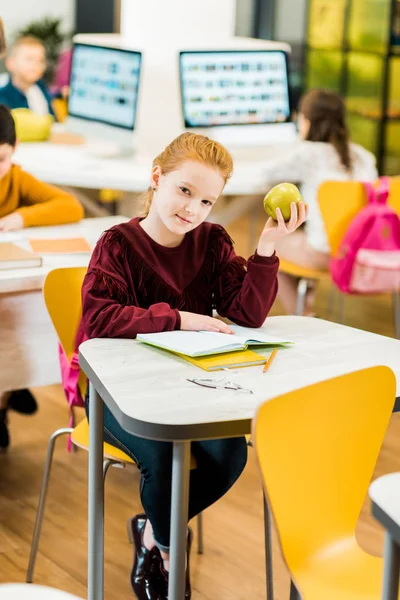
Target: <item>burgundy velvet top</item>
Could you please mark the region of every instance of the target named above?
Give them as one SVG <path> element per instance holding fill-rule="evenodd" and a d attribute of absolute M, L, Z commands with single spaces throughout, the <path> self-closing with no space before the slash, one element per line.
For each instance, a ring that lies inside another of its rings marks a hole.
<path fill-rule="evenodd" d="M 92 256 L 82 290 L 83 314 L 82 323 L 85 334 L 90 338 L 99 337 L 135 338 L 137 334 L 180 329 L 180 310 L 212 316 L 213 308 L 221 315 L 240 325 L 257 328 L 263 324 L 274 301 L 277 291 L 277 274 L 279 262 L 277 257 L 262 257 L 256 254 L 247 261 L 235 254 L 232 241 L 224 229 L 219 225 L 204 223 L 186 235 L 179 247 L 167 248 L 153 241 L 140 225 L 139 218 L 134 218 L 130 222 L 118 225 L 105 232 L 97 244 Z"/>

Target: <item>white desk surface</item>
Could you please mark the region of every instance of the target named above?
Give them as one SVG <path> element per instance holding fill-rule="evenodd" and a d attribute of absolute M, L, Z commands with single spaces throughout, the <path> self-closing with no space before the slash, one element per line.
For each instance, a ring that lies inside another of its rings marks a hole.
<path fill-rule="evenodd" d="M 130 220 L 125 216 L 111 216 L 100 218 L 85 219 L 78 223 L 68 225 L 41 227 L 32 227 L 16 232 L 0 232 L 0 243 L 10 241 L 30 251 L 28 238 L 41 238 L 58 239 L 76 237 L 84 237 L 89 243 L 93 247 L 103 232 L 115 224 Z M 14 292 L 41 289 L 46 274 L 52 269 L 62 267 L 85 266 L 89 263 L 90 253 L 83 254 L 44 255 L 42 267 L 6 270 L 0 270 L 0 293 Z"/>
<path fill-rule="evenodd" d="M 54 144 L 46 143 L 25 143 L 18 146 L 13 161 L 21 165 L 24 169 L 43 181 L 62 186 L 69 186 L 85 188 L 107 188 L 129 192 L 144 192 L 149 185 L 152 157 L 135 154 L 130 157 L 110 158 L 93 157 L 88 153 L 85 145 L 72 145 Z M 225 195 L 241 195 L 264 194 L 266 190 L 266 183 L 263 168 L 265 161 L 272 157 L 276 157 L 287 152 L 288 144 L 281 144 L 267 147 L 239 148 L 232 150 L 234 161 L 234 174 L 224 190 Z"/>
<path fill-rule="evenodd" d="M 4 600 L 83 600 L 76 596 L 63 591 L 45 586 L 30 584 L 9 584 L 0 584 L 0 597 Z"/>
<path fill-rule="evenodd" d="M 371 484 L 368 492 L 372 502 L 372 512 L 377 519 L 389 532 L 400 545 L 400 472 L 388 474 L 380 477 Z"/>
<path fill-rule="evenodd" d="M 139 343 L 134 340 L 110 339 L 92 339 L 80 345 L 80 362 L 81 366 L 119 422 L 127 431 L 155 439 L 203 439 L 248 433 L 257 406 L 263 401 L 279 395 L 329 378 L 374 365 L 386 365 L 392 368 L 397 378 L 397 396 L 400 392 L 400 341 L 318 319 L 290 316 L 268 318 L 265 327 L 267 333 L 295 341 L 294 347 L 279 351 L 268 372 L 263 375 L 261 367 L 238 369 L 236 374 L 220 372 L 211 374 L 159 350 Z M 201 387 L 186 380 L 192 378 L 216 378 L 226 377 L 252 390 L 254 394 Z"/>

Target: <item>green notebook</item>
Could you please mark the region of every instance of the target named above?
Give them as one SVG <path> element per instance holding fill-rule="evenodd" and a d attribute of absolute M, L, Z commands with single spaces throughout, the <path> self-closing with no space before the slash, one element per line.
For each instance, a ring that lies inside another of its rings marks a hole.
<path fill-rule="evenodd" d="M 224 333 L 201 331 L 197 332 L 187 331 L 176 331 L 146 334 L 138 334 L 137 339 L 147 344 L 178 354 L 194 358 L 199 357 L 238 351 L 245 350 L 250 347 L 261 347 L 270 348 L 282 346 L 290 344 L 290 341 L 272 336 L 266 333 L 261 329 L 256 329 L 246 328 L 235 325 L 231 327 L 235 335 L 229 335 Z"/>

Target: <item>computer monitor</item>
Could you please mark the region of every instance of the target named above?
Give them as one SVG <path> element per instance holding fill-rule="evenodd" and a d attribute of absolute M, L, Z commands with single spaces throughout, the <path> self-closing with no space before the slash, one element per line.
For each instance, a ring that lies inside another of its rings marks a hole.
<path fill-rule="evenodd" d="M 70 77 L 70 88 L 67 129 L 83 135 L 90 141 L 95 142 L 94 147 L 112 154 L 115 149 L 113 142 L 119 145 L 119 150 L 123 146 L 125 152 L 133 149 L 133 135 L 136 119 L 142 56 L 140 52 L 125 49 L 92 45 L 80 43 L 74 43 Z"/>
<path fill-rule="evenodd" d="M 235 131 L 239 139 L 245 137 L 248 142 L 259 137 L 257 130 L 261 133 L 260 141 L 265 140 L 264 126 L 269 125 L 278 126 L 288 123 L 291 133 L 296 131 L 291 121 L 291 108 L 288 78 L 288 58 L 284 50 L 262 49 L 258 50 L 200 50 L 179 52 L 182 108 L 185 128 L 216 128 L 225 127 Z M 242 127 L 248 125 L 247 133 L 244 137 Z"/>

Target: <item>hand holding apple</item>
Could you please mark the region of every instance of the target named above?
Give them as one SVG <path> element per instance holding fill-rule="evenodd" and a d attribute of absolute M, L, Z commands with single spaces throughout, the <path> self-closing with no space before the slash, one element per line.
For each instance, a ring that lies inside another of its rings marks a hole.
<path fill-rule="evenodd" d="M 264 199 L 264 208 L 267 214 L 277 222 L 276 209 L 279 208 L 285 222 L 289 221 L 291 217 L 291 203 L 293 202 L 297 204 L 303 200 L 303 199 L 299 190 L 294 184 L 288 183 L 282 183 L 273 187 L 266 195 Z"/>
<path fill-rule="evenodd" d="M 307 207 L 301 199 L 297 202 L 293 200 L 289 205 L 289 220 L 285 222 L 281 209 L 277 206 L 274 210 L 274 218 L 269 217 L 267 221 L 258 243 L 257 252 L 260 256 L 272 256 L 275 250 L 275 244 L 278 240 L 294 231 L 303 224 L 307 217 Z"/>

